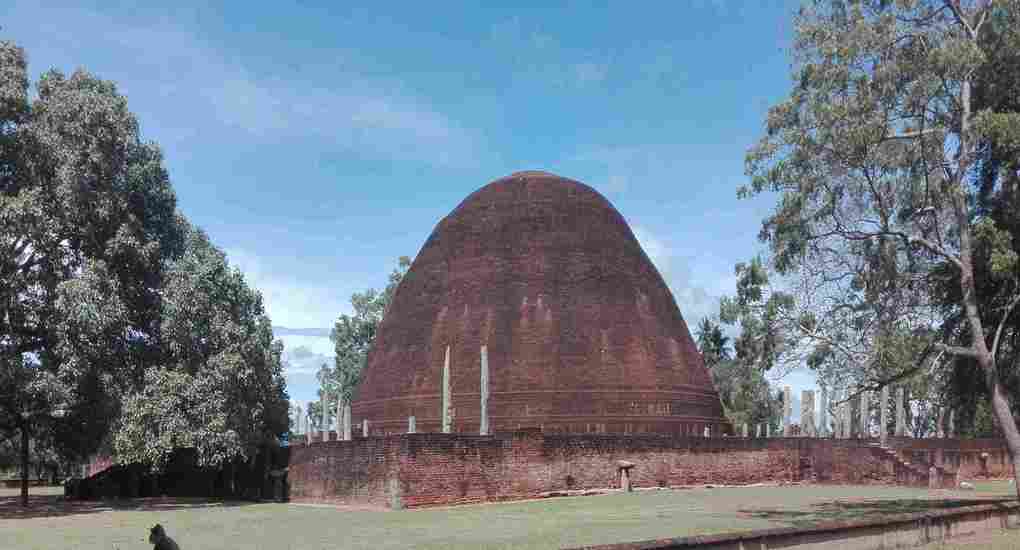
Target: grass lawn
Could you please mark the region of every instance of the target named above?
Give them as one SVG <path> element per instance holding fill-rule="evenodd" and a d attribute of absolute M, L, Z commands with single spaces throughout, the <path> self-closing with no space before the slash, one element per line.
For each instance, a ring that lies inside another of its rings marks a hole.
<path fill-rule="evenodd" d="M 17 505 L 17 490 L 0 489 L 0 549 L 47 549 L 121 550 L 151 548 L 145 540 L 149 526 L 160 522 L 185 550 L 236 548 L 271 549 L 366 548 L 376 550 L 406 548 L 548 548 L 651 539 L 771 527 L 809 525 L 819 521 L 885 515 L 891 513 L 916 511 L 943 505 L 957 506 L 1009 495 L 1009 488 L 1004 482 L 981 485 L 978 491 L 952 492 L 895 487 L 807 486 L 726 488 L 655 491 L 394 512 L 294 504 L 222 502 L 192 499 L 180 499 L 62 503 L 59 488 L 33 488 L 33 507 L 25 513 Z"/>

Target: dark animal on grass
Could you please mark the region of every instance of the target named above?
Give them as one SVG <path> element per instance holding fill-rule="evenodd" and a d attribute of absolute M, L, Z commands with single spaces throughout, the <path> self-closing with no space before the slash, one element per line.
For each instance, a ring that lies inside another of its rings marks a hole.
<path fill-rule="evenodd" d="M 164 529 L 160 524 L 157 524 L 150 529 L 149 542 L 153 544 L 153 550 L 180 550 L 179 547 L 174 540 L 167 536 Z"/>

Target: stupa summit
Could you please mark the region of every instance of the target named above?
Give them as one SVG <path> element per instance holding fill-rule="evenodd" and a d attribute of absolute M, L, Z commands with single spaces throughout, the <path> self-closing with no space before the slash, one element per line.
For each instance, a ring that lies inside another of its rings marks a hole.
<path fill-rule="evenodd" d="M 406 433 L 412 416 L 417 432 L 491 433 L 537 427 L 545 433 L 645 433 L 701 436 L 707 426 L 714 436 L 729 430 L 716 390 L 671 292 L 618 211 L 599 193 L 587 185 L 544 172 L 519 172 L 491 183 L 470 195 L 434 229 L 400 284 L 381 323 L 351 409 L 355 426 L 367 420 L 371 435 Z"/>

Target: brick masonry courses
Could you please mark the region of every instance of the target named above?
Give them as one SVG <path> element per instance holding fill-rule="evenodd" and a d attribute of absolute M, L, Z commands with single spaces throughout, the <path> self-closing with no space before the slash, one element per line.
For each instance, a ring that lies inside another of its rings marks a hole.
<path fill-rule="evenodd" d="M 905 474 L 904 461 L 892 459 L 871 441 L 800 438 L 769 439 L 673 437 L 649 435 L 543 434 L 536 429 L 488 436 L 430 433 L 396 435 L 292 446 L 288 476 L 291 500 L 389 506 L 397 489 L 402 506 L 413 507 L 536 498 L 551 492 L 613 488 L 619 487 L 619 460 L 636 463 L 630 474 L 634 488 L 709 484 L 740 485 L 757 483 L 802 482 L 849 484 L 908 484 L 927 487 L 927 480 Z M 898 458 L 914 462 L 914 471 L 925 472 L 941 450 L 944 465 L 960 468 L 960 479 L 1001 478 L 1009 475 L 1005 447 L 1001 440 L 915 440 L 907 438 L 889 438 Z"/>
<path fill-rule="evenodd" d="M 356 423 L 369 418 L 373 436 L 405 432 L 408 416 L 415 416 L 419 432 L 443 432 L 443 412 L 448 403 L 450 433 L 480 433 L 481 348 L 487 346 L 489 371 L 489 419 L 492 432 L 537 428 L 546 433 L 649 433 L 699 436 L 708 426 L 713 434 L 731 432 L 715 388 L 672 294 L 619 212 L 600 194 L 584 184 L 541 172 L 522 172 L 495 181 L 470 195 L 436 226 L 400 284 L 379 329 L 351 409 Z"/>

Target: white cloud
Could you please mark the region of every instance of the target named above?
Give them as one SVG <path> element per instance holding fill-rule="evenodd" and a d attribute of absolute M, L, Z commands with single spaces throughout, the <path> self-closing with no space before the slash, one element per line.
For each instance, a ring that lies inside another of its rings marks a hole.
<path fill-rule="evenodd" d="M 519 76 L 530 79 L 539 79 L 563 88 L 580 88 L 600 84 L 606 80 L 611 70 L 610 59 L 590 59 L 594 56 L 589 52 L 580 52 L 565 46 L 556 36 L 544 32 L 539 25 L 523 21 L 517 16 L 491 25 L 489 36 L 490 44 L 505 60 L 505 64 Z"/>
<path fill-rule="evenodd" d="M 635 236 L 668 285 L 688 326 L 692 330 L 702 318 L 717 315 L 719 302 L 722 295 L 733 290 L 731 284 L 727 290 L 726 284 L 733 279 L 723 273 L 714 272 L 706 268 L 707 262 L 700 264 L 696 262 L 697 258 L 689 258 L 682 256 L 666 241 L 640 226 L 632 226 Z M 692 265 L 699 265 L 697 273 L 692 269 Z"/>
<path fill-rule="evenodd" d="M 335 319 L 340 313 L 349 311 L 349 304 L 345 295 L 336 288 L 321 286 L 298 280 L 289 275 L 280 274 L 261 262 L 257 256 L 240 249 L 225 249 L 229 263 L 237 267 L 244 273 L 246 281 L 261 292 L 266 310 L 274 325 L 297 328 L 316 327 L 330 327 Z"/>

